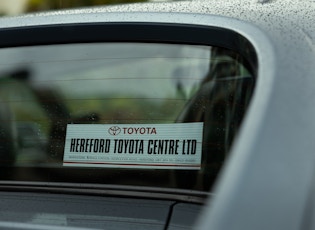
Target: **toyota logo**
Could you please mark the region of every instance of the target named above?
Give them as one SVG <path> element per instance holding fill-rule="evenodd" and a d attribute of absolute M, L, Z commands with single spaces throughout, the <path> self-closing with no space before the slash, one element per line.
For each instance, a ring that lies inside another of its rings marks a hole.
<path fill-rule="evenodd" d="M 108 129 L 109 134 L 114 136 L 118 135 L 121 131 L 121 130 L 122 129 L 117 126 L 113 126 Z"/>

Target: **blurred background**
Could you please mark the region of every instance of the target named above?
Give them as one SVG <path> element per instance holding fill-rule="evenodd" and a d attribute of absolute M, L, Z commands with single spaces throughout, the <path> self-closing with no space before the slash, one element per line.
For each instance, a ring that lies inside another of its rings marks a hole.
<path fill-rule="evenodd" d="M 144 2 L 149 0 L 0 0 L 0 16 L 11 16 L 18 15 L 30 12 L 46 11 L 60 9 L 75 8 L 87 6 L 107 5 L 112 4 L 132 3 L 135 2 Z M 155 1 L 160 1 L 158 0 L 152 0 Z"/>

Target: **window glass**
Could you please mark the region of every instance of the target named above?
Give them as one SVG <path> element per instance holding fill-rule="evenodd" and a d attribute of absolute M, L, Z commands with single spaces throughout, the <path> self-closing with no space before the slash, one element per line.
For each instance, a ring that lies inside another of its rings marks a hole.
<path fill-rule="evenodd" d="M 91 43 L 9 48 L 0 50 L 0 133 L 1 137 L 0 150 L 1 157 L 0 164 L 6 170 L 1 179 L 79 182 L 135 185 L 203 190 L 208 190 L 212 185 L 227 154 L 241 122 L 253 91 L 255 79 L 245 59 L 233 51 L 217 47 L 191 45 L 128 43 Z"/>

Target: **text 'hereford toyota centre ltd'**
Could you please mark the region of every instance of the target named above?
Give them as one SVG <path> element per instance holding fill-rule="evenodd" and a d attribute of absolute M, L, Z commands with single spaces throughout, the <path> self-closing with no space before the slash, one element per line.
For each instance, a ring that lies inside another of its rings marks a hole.
<path fill-rule="evenodd" d="M 67 128 L 67 134 L 64 155 L 64 166 L 74 166 L 78 165 L 82 166 L 111 167 L 139 167 L 162 168 L 175 167 L 195 169 L 200 167 L 202 150 L 202 143 L 203 123 L 185 123 L 183 124 L 158 124 L 153 127 L 148 125 L 132 125 L 127 127 L 123 126 L 74 124 L 69 124 Z M 123 158 L 117 158 L 117 155 L 124 156 Z"/>

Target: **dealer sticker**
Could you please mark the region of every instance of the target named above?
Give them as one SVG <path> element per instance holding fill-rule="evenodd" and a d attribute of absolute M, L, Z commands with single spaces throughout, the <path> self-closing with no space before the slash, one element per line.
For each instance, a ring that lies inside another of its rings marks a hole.
<path fill-rule="evenodd" d="M 154 124 L 128 124 L 124 125 L 92 124 L 67 124 L 67 130 L 63 166 L 90 167 L 125 168 L 160 169 L 182 169 L 199 170 L 201 166 L 202 146 L 203 123 L 199 122 L 195 123 Z"/>

